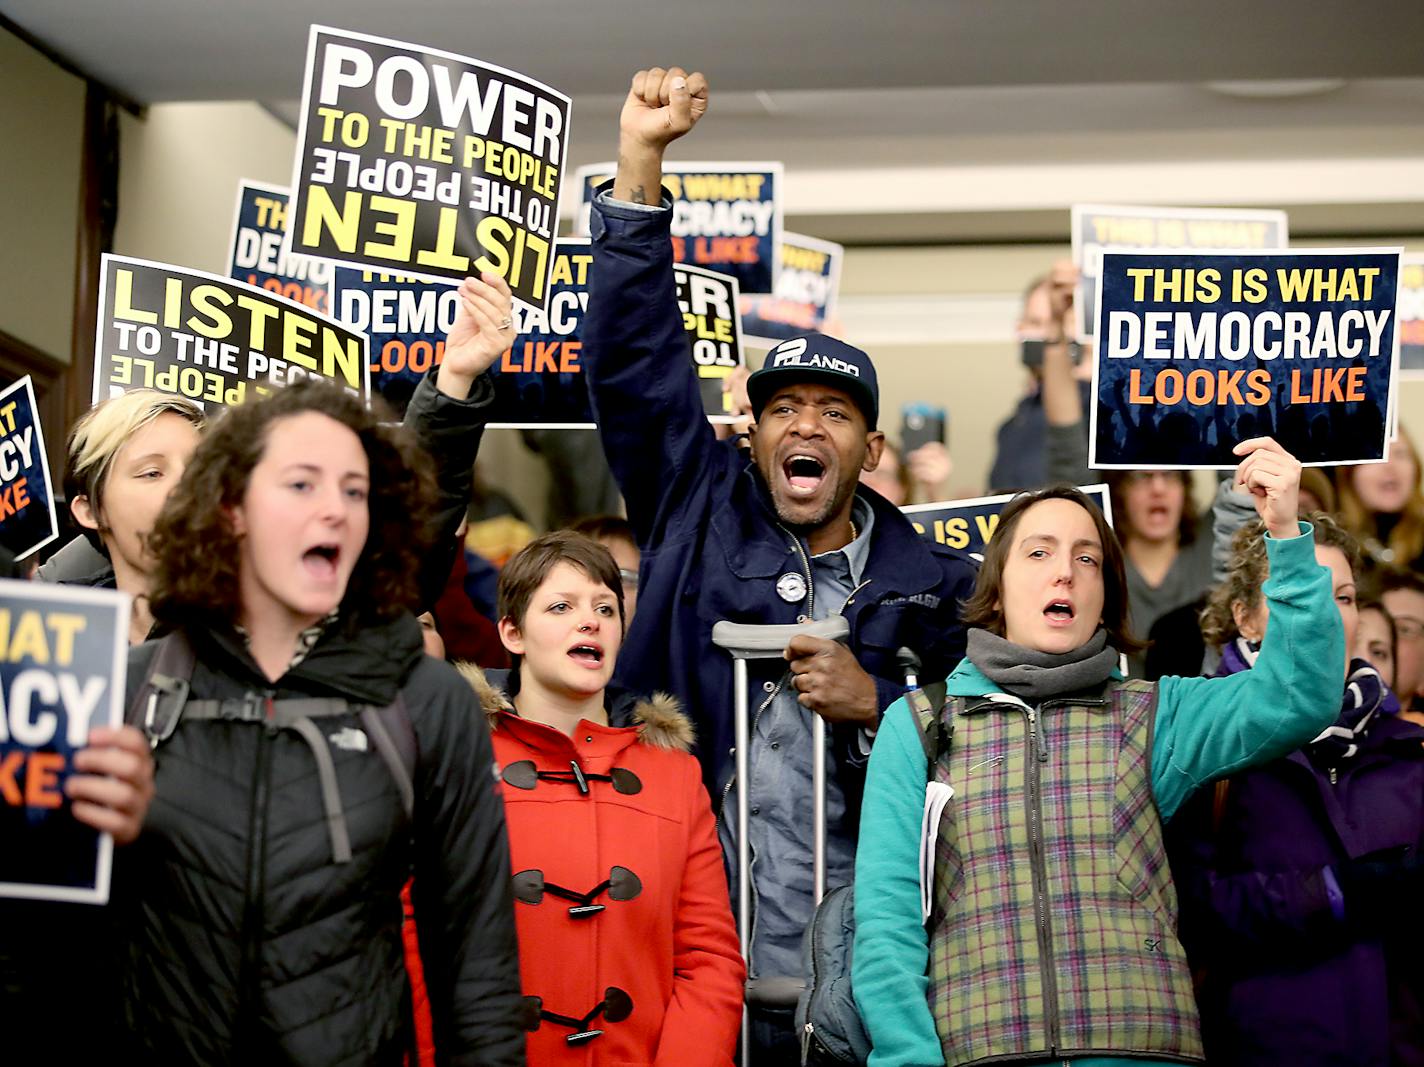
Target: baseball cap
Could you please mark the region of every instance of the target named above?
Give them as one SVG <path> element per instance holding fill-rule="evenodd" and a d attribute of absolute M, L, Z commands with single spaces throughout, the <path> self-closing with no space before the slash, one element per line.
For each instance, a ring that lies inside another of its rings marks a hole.
<path fill-rule="evenodd" d="M 878 418 L 878 384 L 874 366 L 866 353 L 846 343 L 822 334 L 810 333 L 783 341 L 769 351 L 763 366 L 748 377 L 747 388 L 754 416 L 759 419 L 763 408 L 774 392 L 786 385 L 801 381 L 822 382 L 841 390 L 851 397 L 865 417 L 868 429 L 875 429 Z"/>

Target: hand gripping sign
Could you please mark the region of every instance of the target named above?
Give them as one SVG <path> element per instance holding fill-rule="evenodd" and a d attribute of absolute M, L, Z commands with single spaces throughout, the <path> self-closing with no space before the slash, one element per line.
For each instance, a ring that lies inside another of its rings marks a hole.
<path fill-rule="evenodd" d="M 0 896 L 102 904 L 108 900 L 112 838 L 74 820 L 64 789 L 76 752 L 86 745 L 91 727 L 120 725 L 125 682 L 129 597 L 115 591 L 79 589 L 32 582 L 0 581 Z"/>
<path fill-rule="evenodd" d="M 1240 460 L 1231 451 L 1241 440 L 1270 435 L 1306 465 L 1363 463 L 1383 459 L 1394 420 L 1394 382 L 1397 365 L 1396 300 L 1400 253 L 1395 249 L 1168 254 L 1106 251 L 1097 291 L 1098 320 L 1089 465 L 1098 468 L 1234 468 Z"/>
<path fill-rule="evenodd" d="M 17 559 L 22 559 L 53 541 L 58 533 L 50 472 L 31 380 L 27 375 L 0 393 L 0 544 Z"/>
<path fill-rule="evenodd" d="M 485 270 L 503 275 L 517 300 L 541 309 L 547 304 L 559 189 L 566 155 L 570 98 L 524 75 L 465 56 L 316 25 L 310 31 L 301 121 L 294 171 L 289 250 L 370 271 L 454 283 Z"/>
<path fill-rule="evenodd" d="M 103 258 L 96 340 L 93 403 L 135 388 L 151 388 L 186 397 L 207 408 L 241 404 L 251 391 L 259 395 L 295 380 L 314 377 L 333 381 L 366 400 L 369 396 L 367 337 L 310 308 L 261 288 L 187 268 L 106 254 Z"/>

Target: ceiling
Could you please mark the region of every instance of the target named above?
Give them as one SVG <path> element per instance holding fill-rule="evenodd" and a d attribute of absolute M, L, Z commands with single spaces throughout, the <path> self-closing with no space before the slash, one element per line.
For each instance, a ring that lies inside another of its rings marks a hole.
<path fill-rule="evenodd" d="M 478 56 L 538 78 L 575 97 L 569 166 L 609 158 L 626 77 L 641 64 L 675 62 L 707 70 L 714 89 L 710 116 L 680 150 L 683 158 L 779 158 L 787 164 L 791 225 L 848 241 L 1033 240 L 1064 236 L 1064 207 L 1075 199 L 1254 204 L 1285 197 L 1296 233 L 1424 233 L 1424 4 L 1391 0 L 1191 0 L 783 0 L 779 3 L 588 0 L 306 0 L 0 0 L 0 13 L 39 44 L 143 106 L 168 101 L 256 100 L 291 124 L 300 90 L 308 24 L 318 22 Z M 1116 174 L 1144 167 L 1134 184 L 1103 187 L 1104 163 Z"/>

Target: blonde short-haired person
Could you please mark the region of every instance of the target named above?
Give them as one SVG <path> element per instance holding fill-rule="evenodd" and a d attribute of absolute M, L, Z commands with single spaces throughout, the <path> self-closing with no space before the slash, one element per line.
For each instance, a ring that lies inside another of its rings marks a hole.
<path fill-rule="evenodd" d="M 50 567 L 40 569 L 41 580 L 119 589 L 134 598 L 129 637 L 133 645 L 145 641 L 153 624 L 148 602 L 152 558 L 147 549 L 147 537 L 170 491 L 178 483 L 201 436 L 204 412 L 186 399 L 153 390 L 134 390 L 97 405 L 78 420 L 70 431 L 64 488 L 73 517 L 84 532 L 83 538 L 60 551 L 73 561 L 64 574 Z"/>

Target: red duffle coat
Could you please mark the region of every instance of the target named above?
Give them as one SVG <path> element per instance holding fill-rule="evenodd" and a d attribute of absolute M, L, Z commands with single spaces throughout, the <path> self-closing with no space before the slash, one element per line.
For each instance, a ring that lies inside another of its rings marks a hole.
<path fill-rule="evenodd" d="M 660 695 L 609 715 L 630 725 L 602 726 L 583 721 L 573 736 L 514 715 L 500 693 L 485 686 L 481 696 L 491 719 L 496 758 L 501 769 L 515 889 L 522 986 L 526 999 L 529 1063 L 541 1067 L 636 1067 L 731 1067 L 737 1041 L 745 977 L 715 825 L 698 764 L 689 752 L 693 730 L 673 699 Z"/>

